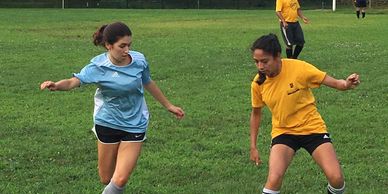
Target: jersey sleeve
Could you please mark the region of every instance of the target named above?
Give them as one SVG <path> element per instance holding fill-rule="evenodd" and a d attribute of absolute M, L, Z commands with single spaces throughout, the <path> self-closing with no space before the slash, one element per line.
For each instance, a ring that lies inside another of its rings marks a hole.
<path fill-rule="evenodd" d="M 254 81 L 252 81 L 251 86 L 251 99 L 252 107 L 255 108 L 260 108 L 264 106 L 265 105 L 262 99 L 262 95 L 261 94 L 259 85 Z"/>
<path fill-rule="evenodd" d="M 142 73 L 142 82 L 143 84 L 147 84 L 152 80 L 150 74 L 149 66 L 147 61 L 144 58 L 144 69 Z"/>
<path fill-rule="evenodd" d="M 305 85 L 309 88 L 315 88 L 319 87 L 322 83 L 322 82 L 326 75 L 326 72 L 324 72 L 320 70 L 314 66 L 306 62 L 304 62 L 303 67 L 303 74 L 302 72 L 303 78 L 303 82 L 307 84 Z"/>
<path fill-rule="evenodd" d="M 78 73 L 73 73 L 73 76 L 79 79 L 81 83 L 81 85 L 84 84 L 88 84 L 97 83 L 99 75 L 103 75 L 104 73 L 102 70 L 93 63 L 92 63 L 88 65 L 87 65 Z"/>
<path fill-rule="evenodd" d="M 275 8 L 276 12 L 278 12 L 282 11 L 282 5 L 283 7 L 282 3 L 282 0 L 276 0 L 276 10 Z"/>

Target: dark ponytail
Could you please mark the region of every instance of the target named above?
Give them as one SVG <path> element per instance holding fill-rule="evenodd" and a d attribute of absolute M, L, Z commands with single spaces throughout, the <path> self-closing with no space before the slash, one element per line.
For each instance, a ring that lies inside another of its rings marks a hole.
<path fill-rule="evenodd" d="M 264 72 L 258 71 L 259 79 L 255 82 L 259 85 L 263 84 L 266 79 L 266 74 Z"/>
<path fill-rule="evenodd" d="M 281 46 L 279 41 L 276 35 L 271 33 L 267 35 L 264 35 L 259 38 L 253 43 L 251 47 L 251 51 L 253 52 L 257 49 L 260 49 L 267 53 L 271 54 L 274 57 L 279 57 L 281 53 Z M 258 72 L 259 78 L 256 82 L 257 83 L 260 85 L 266 80 L 266 75 L 264 72 L 260 72 L 261 71 Z"/>
<path fill-rule="evenodd" d="M 112 44 L 116 43 L 119 39 L 125 36 L 132 36 L 132 32 L 131 31 L 127 25 L 121 22 L 117 22 L 110 24 L 101 26 L 93 35 L 93 41 L 94 45 L 98 46 L 102 46 L 105 47 L 105 43 Z"/>
<path fill-rule="evenodd" d="M 104 46 L 103 35 L 103 33 L 104 29 L 109 25 L 104 25 L 100 27 L 93 35 L 93 42 L 95 46 Z"/>

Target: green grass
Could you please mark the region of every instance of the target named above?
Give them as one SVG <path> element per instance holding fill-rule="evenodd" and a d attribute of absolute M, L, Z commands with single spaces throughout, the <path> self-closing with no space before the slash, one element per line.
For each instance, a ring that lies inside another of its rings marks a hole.
<path fill-rule="evenodd" d="M 94 56 L 104 51 L 91 45 L 91 35 L 100 25 L 115 21 L 123 21 L 130 26 L 134 34 L 133 49 L 144 53 L 149 61 L 152 77 L 172 102 L 183 107 L 187 117 L 181 121 L 176 120 L 147 94 L 146 98 L 152 115 L 146 142 L 138 165 L 127 186 L 126 193 L 259 193 L 266 179 L 271 123 L 268 109 L 264 113 L 258 144 L 264 164 L 256 168 L 249 160 L 250 82 L 256 71 L 249 49 L 251 43 L 261 35 L 273 32 L 279 35 L 278 23 L 273 10 L 236 11 L 232 10 L 89 10 L 15 9 L 0 9 L 0 36 L 0 193 L 98 193 L 102 191 L 97 172 L 97 159 L 96 140 L 90 129 L 92 125 L 93 97 L 95 86 L 84 87 L 68 92 L 43 92 L 38 89 L 39 84 L 46 80 L 57 80 L 70 77 L 72 72 L 78 72 Z M 343 78 L 355 71 L 361 75 L 362 84 L 354 91 L 341 92 L 325 87 L 314 90 L 320 112 L 326 122 L 332 137 L 346 177 L 347 193 L 360 193 L 365 194 L 384 193 L 388 188 L 388 175 L 387 130 L 388 122 L 387 51 L 388 10 L 368 10 L 366 19 L 357 20 L 353 10 L 340 10 L 336 12 L 311 10 L 303 12 L 311 19 L 311 24 L 302 26 L 305 34 L 306 44 L 300 58 L 310 62 L 334 77 Z M 324 175 L 306 152 L 301 150 L 295 157 L 283 181 L 282 193 L 325 193 L 326 181 Z"/>

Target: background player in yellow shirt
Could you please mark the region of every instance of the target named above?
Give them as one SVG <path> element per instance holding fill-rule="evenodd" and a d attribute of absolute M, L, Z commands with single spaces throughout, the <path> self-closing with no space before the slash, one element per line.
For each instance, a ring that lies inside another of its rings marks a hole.
<path fill-rule="evenodd" d="M 261 37 L 254 42 L 251 48 L 259 73 L 254 79 L 251 85 L 252 109 L 250 121 L 250 158 L 257 165 L 261 163 L 259 154 L 256 144 L 261 118 L 261 110 L 264 106 L 268 107 L 272 115 L 272 140 L 269 161 L 269 172 L 266 184 L 263 190 L 263 194 L 279 194 L 283 177 L 296 151 L 301 147 L 307 150 L 323 171 L 328 180 L 327 193 L 342 194 L 345 188 L 345 184 L 342 171 L 329 135 L 324 122 L 317 110 L 314 97 L 310 88 L 317 88 L 322 84 L 340 90 L 347 90 L 355 87 L 360 83 L 358 74 L 352 74 L 345 80 L 340 80 L 333 78 L 307 62 L 293 59 L 281 59 L 281 46 L 275 34 L 270 34 Z"/>
<path fill-rule="evenodd" d="M 280 26 L 282 34 L 283 39 L 286 44 L 286 52 L 287 58 L 292 58 L 297 59 L 299 55 L 303 48 L 305 41 L 303 32 L 301 27 L 298 21 L 298 15 L 306 24 L 309 23 L 308 18 L 304 16 L 300 8 L 298 0 L 276 0 L 276 14 L 280 21 Z M 293 48 L 294 45 L 296 45 L 294 49 Z"/>

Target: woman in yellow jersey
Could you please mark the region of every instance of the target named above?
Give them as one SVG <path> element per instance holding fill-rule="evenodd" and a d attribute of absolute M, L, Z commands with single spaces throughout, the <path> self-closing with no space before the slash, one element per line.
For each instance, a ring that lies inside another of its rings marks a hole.
<path fill-rule="evenodd" d="M 281 32 L 283 39 L 286 44 L 286 52 L 287 58 L 292 58 L 297 59 L 303 48 L 305 42 L 304 37 L 303 31 L 298 21 L 298 16 L 302 19 L 305 24 L 309 24 L 309 19 L 303 15 L 302 11 L 299 4 L 298 0 L 276 0 L 276 14 L 279 19 Z M 293 48 L 294 44 L 296 46 Z"/>
<path fill-rule="evenodd" d="M 328 193 L 339 194 L 343 193 L 345 186 L 343 174 L 329 135 L 324 122 L 317 110 L 314 97 L 310 88 L 317 88 L 322 84 L 340 90 L 347 90 L 355 87 L 360 83 L 358 74 L 352 74 L 345 80 L 339 80 L 331 77 L 307 62 L 293 59 L 281 59 L 281 47 L 278 38 L 273 34 L 269 34 L 261 37 L 254 42 L 251 49 L 259 72 L 251 84 L 252 109 L 250 121 L 250 158 L 257 166 L 261 163 L 259 152 L 256 146 L 256 142 L 261 118 L 261 111 L 262 107 L 267 106 L 272 114 L 272 141 L 269 162 L 269 172 L 266 184 L 263 190 L 263 194 L 279 194 L 283 177 L 295 153 L 299 148 L 303 148 L 307 150 L 315 161 L 322 169 L 328 180 Z"/>

